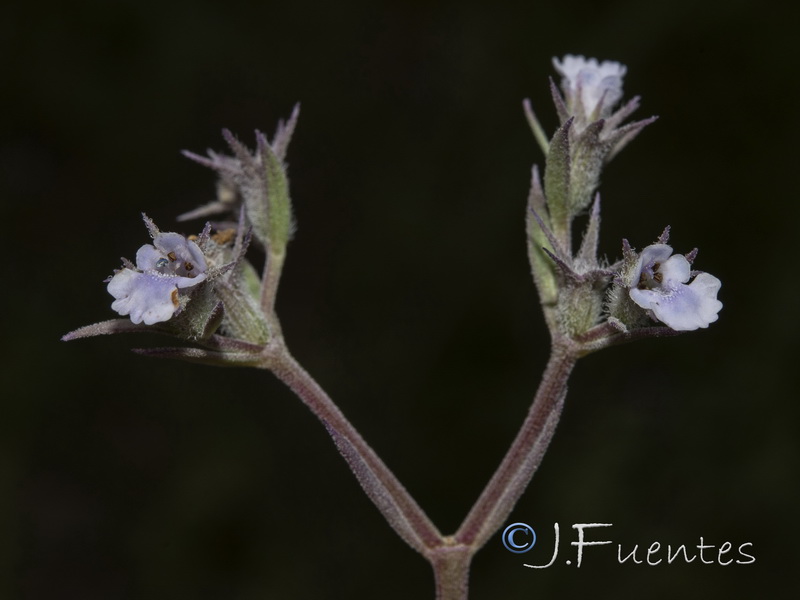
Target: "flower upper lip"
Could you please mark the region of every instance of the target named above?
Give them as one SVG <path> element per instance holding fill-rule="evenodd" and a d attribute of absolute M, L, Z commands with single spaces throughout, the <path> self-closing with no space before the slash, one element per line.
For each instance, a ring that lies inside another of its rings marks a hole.
<path fill-rule="evenodd" d="M 196 244 L 177 233 L 159 233 L 155 236 L 153 245 L 145 244 L 137 251 L 136 262 L 139 269 L 143 271 L 156 271 L 165 275 L 176 276 L 194 279 L 205 274 L 207 270 L 206 260 L 201 250 Z"/>

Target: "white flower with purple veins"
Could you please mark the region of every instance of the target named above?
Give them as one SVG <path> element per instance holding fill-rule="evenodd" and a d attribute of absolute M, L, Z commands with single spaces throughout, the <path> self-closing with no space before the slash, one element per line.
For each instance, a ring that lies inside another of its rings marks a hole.
<path fill-rule="evenodd" d="M 690 267 L 690 263 L 684 255 L 672 254 L 672 249 L 668 244 L 652 244 L 642 250 L 634 274 L 633 282 L 635 286 L 630 289 L 630 297 L 639 306 L 651 312 L 654 317 L 676 331 L 687 331 L 706 327 L 718 319 L 718 314 L 723 304 L 716 298 L 721 285 L 720 280 L 706 272 L 693 273 Z"/>
<path fill-rule="evenodd" d="M 622 81 L 627 69 L 625 65 L 612 61 L 604 61 L 600 63 L 594 58 L 586 59 L 582 56 L 566 55 L 561 62 L 554 56 L 553 61 L 554 68 L 562 75 L 562 88 L 565 94 L 568 108 L 574 112 L 579 109 L 577 105 L 579 100 L 582 110 L 582 114 L 576 114 L 577 118 L 587 123 L 610 116 L 612 107 L 623 97 Z"/>
<path fill-rule="evenodd" d="M 169 320 L 181 307 L 181 298 L 179 290 L 190 288 L 204 281 L 207 276 L 207 265 L 203 253 L 194 242 L 177 233 L 166 233 L 156 232 L 154 238 L 153 245 L 144 245 L 137 251 L 135 271 L 132 264 L 116 272 L 109 282 L 107 289 L 116 299 L 112 304 L 112 309 L 122 315 L 129 315 L 132 322 L 136 324 L 143 322 L 148 325 Z"/>

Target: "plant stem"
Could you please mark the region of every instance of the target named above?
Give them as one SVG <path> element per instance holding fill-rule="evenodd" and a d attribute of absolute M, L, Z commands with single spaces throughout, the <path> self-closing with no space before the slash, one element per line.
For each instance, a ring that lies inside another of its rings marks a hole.
<path fill-rule="evenodd" d="M 326 393 L 290 354 L 282 342 L 275 341 L 266 347 L 263 367 L 269 369 L 298 396 L 315 415 L 323 422 L 367 494 L 373 501 L 392 527 L 407 543 L 427 557 L 430 549 L 437 548 L 445 542 L 442 535 L 396 477 L 371 448 Z"/>
<path fill-rule="evenodd" d="M 518 434 L 497 470 L 476 502 L 454 537 L 459 543 L 474 547 L 476 551 L 497 531 L 507 518 L 541 462 L 554 433 L 562 410 L 568 378 L 577 359 L 578 351 L 568 341 L 555 339 L 549 361 L 529 412 Z"/>
<path fill-rule="evenodd" d="M 433 566 L 436 590 L 436 600 L 467 600 L 470 563 L 475 552 L 474 548 L 456 543 L 452 536 L 445 539 L 446 545 L 436 548 L 431 554 L 429 560 Z"/>
<path fill-rule="evenodd" d="M 527 417 L 504 459 L 454 536 L 443 536 L 393 474 L 380 459 L 325 392 L 291 355 L 280 338 L 273 339 L 264 350 L 262 367 L 270 370 L 296 394 L 324 424 L 364 489 L 393 528 L 409 545 L 423 554 L 433 567 L 437 600 L 467 600 L 470 563 L 473 556 L 503 524 L 535 473 L 552 438 L 562 410 L 568 378 L 580 353 L 580 346 L 560 337 L 555 337 L 549 361 Z"/>
<path fill-rule="evenodd" d="M 275 252 L 267 250 L 263 275 L 263 282 L 261 292 L 261 307 L 263 312 L 272 323 L 270 324 L 277 324 L 278 320 L 275 314 L 275 303 L 278 287 L 285 258 L 285 252 Z"/>

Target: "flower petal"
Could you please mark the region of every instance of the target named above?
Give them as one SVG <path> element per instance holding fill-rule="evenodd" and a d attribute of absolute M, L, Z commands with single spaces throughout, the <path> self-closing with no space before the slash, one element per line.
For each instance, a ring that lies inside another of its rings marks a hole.
<path fill-rule="evenodd" d="M 160 233 L 155 237 L 154 242 L 155 247 L 165 255 L 169 257 L 172 264 L 174 264 L 174 270 L 175 274 L 183 276 L 194 276 L 207 272 L 207 265 L 203 254 L 199 247 L 193 242 L 188 240 L 183 236 L 177 233 Z"/>
<path fill-rule="evenodd" d="M 609 116 L 612 108 L 622 97 L 623 78 L 627 70 L 625 66 L 620 63 L 612 61 L 604 61 L 600 63 L 594 58 L 586 59 L 582 56 L 566 55 L 561 62 L 553 57 L 553 64 L 556 70 L 563 76 L 562 88 L 569 101 L 570 108 L 575 108 L 575 100 L 579 96 L 583 108 L 584 118 L 588 121 Z"/>
<path fill-rule="evenodd" d="M 109 283 L 107 288 L 110 294 L 116 298 L 111 307 L 121 315 L 129 315 L 132 322 L 136 324 L 143 322 L 148 325 L 168 320 L 173 316 L 179 305 L 177 291 L 179 278 L 167 276 L 152 272 L 148 273 L 139 273 L 126 268 L 116 273 Z"/>
<path fill-rule="evenodd" d="M 147 244 L 140 247 L 136 255 L 136 264 L 137 268 L 143 271 L 150 270 L 156 270 L 158 267 L 157 262 L 161 259 L 165 258 L 164 254 L 160 253 L 153 245 Z"/>
<path fill-rule="evenodd" d="M 679 284 L 685 284 L 689 279 L 691 275 L 691 266 L 687 259 L 682 255 L 677 254 L 672 256 L 661 264 L 659 270 L 663 277 L 663 286 L 667 288 L 672 288 Z"/>
<path fill-rule="evenodd" d="M 207 279 L 207 273 L 203 273 L 195 277 L 186 277 L 176 276 L 172 277 L 173 282 L 177 287 L 182 289 L 194 286 Z"/>
<path fill-rule="evenodd" d="M 636 287 L 642 280 L 643 273 L 646 280 L 652 280 L 653 276 L 653 268 L 656 263 L 661 263 L 667 260 L 672 253 L 672 248 L 665 244 L 654 244 L 644 248 L 639 256 L 636 266 L 628 274 L 629 279 L 626 284 L 630 287 Z"/>
<path fill-rule="evenodd" d="M 679 283 L 672 289 L 660 288 L 651 290 L 645 289 L 630 289 L 630 296 L 637 305 L 652 312 L 657 319 L 676 331 L 687 331 L 707 327 L 711 323 L 717 320 L 719 311 L 722 307 L 722 303 L 715 298 L 722 283 L 715 277 L 706 273 L 700 273 L 690 285 Z"/>
<path fill-rule="evenodd" d="M 669 245 L 663 244 L 653 244 L 644 248 L 641 253 L 641 263 L 643 268 L 651 269 L 655 262 L 661 263 L 665 262 L 672 254 L 672 249 Z"/>

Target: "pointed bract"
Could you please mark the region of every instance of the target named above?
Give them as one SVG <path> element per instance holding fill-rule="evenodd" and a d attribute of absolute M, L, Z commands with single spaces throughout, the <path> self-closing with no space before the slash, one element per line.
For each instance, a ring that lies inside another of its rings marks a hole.
<path fill-rule="evenodd" d="M 598 267 L 597 253 L 598 249 L 600 222 L 600 194 L 597 192 L 590 215 L 589 222 L 583 237 L 580 249 L 576 257 L 576 263 L 580 269 L 586 270 Z"/>
<path fill-rule="evenodd" d="M 656 121 L 658 117 L 654 116 L 635 122 L 612 131 L 606 135 L 609 143 L 610 149 L 604 157 L 604 162 L 608 163 L 625 147 L 648 125 Z"/>
<path fill-rule="evenodd" d="M 279 121 L 272 145 L 274 151 L 276 155 L 281 162 L 285 161 L 288 148 L 299 118 L 300 108 L 300 102 L 294 106 L 291 116 L 285 124 L 283 120 Z"/>
<path fill-rule="evenodd" d="M 544 189 L 554 232 L 563 243 L 569 239 L 569 225 L 571 221 L 570 199 L 571 165 L 570 138 L 570 129 L 574 120 L 568 119 L 557 131 L 550 142 L 544 178 Z"/>
<path fill-rule="evenodd" d="M 576 216 L 588 207 L 599 183 L 599 179 L 605 158 L 611 147 L 609 143 L 601 137 L 604 123 L 601 119 L 587 126 L 576 138 L 571 150 L 571 167 L 569 189 L 570 194 L 569 209 L 571 216 Z"/>
<path fill-rule="evenodd" d="M 536 140 L 543 152 L 546 157 L 549 150 L 549 142 L 546 134 L 533 111 L 530 101 L 526 98 L 523 102 L 523 110 Z"/>
<path fill-rule="evenodd" d="M 263 361 L 259 354 L 236 352 L 219 352 L 197 348 L 173 347 L 165 348 L 139 348 L 131 349 L 134 353 L 154 358 L 162 358 L 175 359 L 212 366 L 233 367 L 259 367 Z"/>
<path fill-rule="evenodd" d="M 635 96 L 606 119 L 605 118 L 606 127 L 609 131 L 613 130 L 620 126 L 625 120 L 639 108 L 641 100 L 641 96 Z"/>
<path fill-rule="evenodd" d="M 569 110 L 566 105 L 562 96 L 558 89 L 558 87 L 552 78 L 549 78 L 550 89 L 552 98 L 555 106 L 559 121 L 562 125 L 569 119 L 571 115 Z"/>
<path fill-rule="evenodd" d="M 551 262 L 543 252 L 543 248 L 548 242 L 550 231 L 549 217 L 545 199 L 538 173 L 538 169 L 535 165 L 532 169 L 531 186 L 528 201 L 528 208 L 526 216 L 526 226 L 528 255 L 533 277 L 543 305 L 550 306 L 555 304 L 557 296 L 557 287 Z"/>

